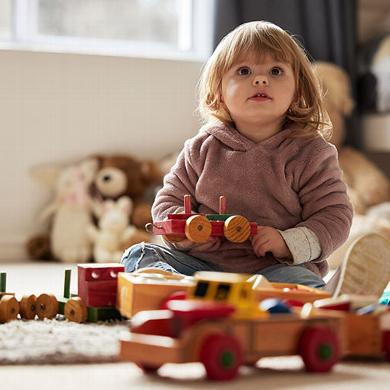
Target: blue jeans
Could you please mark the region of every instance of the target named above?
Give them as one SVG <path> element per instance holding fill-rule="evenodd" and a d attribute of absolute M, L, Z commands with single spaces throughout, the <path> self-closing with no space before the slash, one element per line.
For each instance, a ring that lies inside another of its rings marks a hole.
<path fill-rule="evenodd" d="M 181 251 L 150 243 L 141 243 L 132 246 L 125 251 L 120 262 L 124 265 L 126 272 L 132 272 L 142 268 L 149 267 L 158 268 L 175 273 L 191 276 L 198 271 L 212 271 L 223 272 L 223 270 L 216 265 L 191 256 Z M 271 282 L 279 282 L 299 284 L 319 288 L 325 285 L 324 281 L 317 275 L 302 265 L 288 265 L 279 263 L 262 269 L 257 273 L 265 276 Z"/>

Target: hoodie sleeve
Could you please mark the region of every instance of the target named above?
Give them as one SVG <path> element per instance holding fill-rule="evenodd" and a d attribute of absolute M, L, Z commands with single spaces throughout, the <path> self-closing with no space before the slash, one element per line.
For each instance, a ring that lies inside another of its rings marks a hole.
<path fill-rule="evenodd" d="M 322 262 L 345 241 L 348 237 L 352 221 L 353 211 L 346 192 L 346 187 L 341 178 L 342 173 L 339 167 L 336 148 L 330 144 L 326 143 L 320 148 L 313 148 L 311 153 L 299 162 L 297 179 L 298 193 L 302 207 L 302 222 L 295 227 L 305 227 L 311 230 L 319 240 L 321 248 L 321 255 L 312 262 Z"/>
<path fill-rule="evenodd" d="M 162 220 L 169 214 L 183 211 L 183 203 L 184 195 L 190 194 L 192 198 L 192 210 L 197 210 L 198 206 L 195 194 L 197 182 L 204 163 L 204 159 L 202 145 L 202 137 L 197 136 L 185 142 L 184 147 L 179 155 L 175 164 L 167 175 L 164 177 L 163 186 L 157 194 L 152 209 L 152 214 L 153 220 Z"/>

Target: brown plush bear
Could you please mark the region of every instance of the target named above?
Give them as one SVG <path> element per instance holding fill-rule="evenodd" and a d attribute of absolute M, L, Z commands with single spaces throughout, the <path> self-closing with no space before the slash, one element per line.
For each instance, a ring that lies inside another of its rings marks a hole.
<path fill-rule="evenodd" d="M 116 200 L 123 196 L 129 196 L 133 202 L 134 206 L 130 223 L 140 229 L 144 230 L 145 224 L 151 222 L 151 203 L 154 194 L 149 195 L 153 188 L 161 184 L 162 180 L 162 175 L 156 163 L 152 161 L 141 161 L 127 155 L 98 155 L 93 157 L 98 158 L 99 166 L 98 171 L 91 187 L 91 193 L 94 198 L 98 200 L 105 200 L 109 199 Z M 150 199 L 147 201 L 148 194 Z"/>
<path fill-rule="evenodd" d="M 348 193 L 354 208 L 355 213 L 364 215 L 368 208 L 377 204 L 390 200 L 390 184 L 389 180 L 383 172 L 371 162 L 359 151 L 351 147 L 343 146 L 345 135 L 345 124 L 344 120 L 352 111 L 354 104 L 351 94 L 351 87 L 349 78 L 345 71 L 333 64 L 324 62 L 317 62 L 313 64 L 313 68 L 318 77 L 323 89 L 325 93 L 325 104 L 333 126 L 333 134 L 330 141 L 338 148 L 340 166 L 343 172 L 343 177 L 348 189 Z"/>

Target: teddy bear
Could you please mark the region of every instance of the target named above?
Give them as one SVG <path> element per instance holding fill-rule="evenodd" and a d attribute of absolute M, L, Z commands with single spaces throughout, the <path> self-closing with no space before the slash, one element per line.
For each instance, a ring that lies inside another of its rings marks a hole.
<path fill-rule="evenodd" d="M 39 256 L 52 257 L 63 262 L 72 263 L 89 261 L 92 256 L 92 245 L 87 234 L 87 228 L 92 222 L 92 200 L 89 193 L 89 188 L 95 176 L 98 166 L 98 161 L 92 157 L 65 167 L 47 164 L 34 167 L 31 172 L 32 176 L 37 180 L 55 191 L 55 198 L 41 213 L 39 219 L 43 222 L 49 220 L 50 228 L 50 233 L 36 236 L 28 240 L 27 249 L 33 259 Z"/>
<path fill-rule="evenodd" d="M 345 117 L 350 115 L 354 106 L 354 102 L 351 95 L 351 87 L 349 78 L 345 71 L 336 65 L 324 62 L 314 62 L 313 68 L 325 93 L 324 102 L 333 126 L 333 132 L 330 142 L 334 144 L 338 150 L 339 163 L 343 173 L 343 179 L 347 186 L 347 191 L 356 214 L 364 214 L 371 207 L 377 204 L 390 200 L 390 181 L 382 171 L 370 161 L 360 151 L 348 146 L 344 146 L 345 132 Z"/>
<path fill-rule="evenodd" d="M 90 224 L 87 229 L 88 235 L 93 245 L 93 255 L 95 262 L 110 262 L 119 261 L 124 251 L 129 244 L 149 240 L 149 235 L 145 232 L 136 228 L 134 225 L 129 225 L 130 216 L 133 208 L 133 203 L 129 197 L 124 196 L 115 201 L 111 200 L 107 200 L 102 203 L 95 206 L 94 210 L 98 217 L 98 227 L 94 224 Z"/>
<path fill-rule="evenodd" d="M 93 198 L 102 201 L 109 199 L 116 200 L 123 196 L 127 196 L 133 201 L 133 208 L 130 223 L 140 229 L 144 229 L 145 225 L 151 222 L 151 207 L 157 186 L 161 185 L 162 179 L 162 173 L 156 163 L 148 160 L 142 161 L 128 155 L 95 155 L 98 161 L 98 170 L 90 189 Z"/>

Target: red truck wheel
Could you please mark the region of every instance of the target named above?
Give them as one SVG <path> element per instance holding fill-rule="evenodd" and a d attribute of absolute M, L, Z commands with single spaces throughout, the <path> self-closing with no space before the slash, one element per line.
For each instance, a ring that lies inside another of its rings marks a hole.
<path fill-rule="evenodd" d="M 148 374 L 153 375 L 151 374 L 156 374 L 160 366 L 154 366 L 146 364 L 140 363 L 136 363 L 136 365 L 146 374 Z"/>
<path fill-rule="evenodd" d="M 314 372 L 326 372 L 330 371 L 334 364 L 339 360 L 340 354 L 339 344 L 336 336 L 332 330 L 325 328 L 312 326 L 314 327 L 309 327 L 304 330 L 299 342 L 299 352 L 304 362 L 307 371 Z"/>
<path fill-rule="evenodd" d="M 386 360 L 390 362 L 390 331 L 384 331 L 383 334 L 383 349 L 385 357 Z"/>
<path fill-rule="evenodd" d="M 233 337 L 223 334 L 210 334 L 203 342 L 200 351 L 200 360 L 205 367 L 208 379 L 215 380 L 229 380 L 235 378 L 242 363 L 243 359 L 241 348 L 237 340 Z"/>

